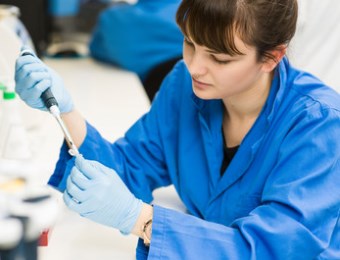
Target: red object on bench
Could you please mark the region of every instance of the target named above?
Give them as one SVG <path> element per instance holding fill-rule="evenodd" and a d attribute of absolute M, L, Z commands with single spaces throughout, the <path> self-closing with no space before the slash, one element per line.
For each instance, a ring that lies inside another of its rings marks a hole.
<path fill-rule="evenodd" d="M 39 246 L 48 246 L 48 245 L 50 234 L 51 233 L 49 229 L 43 231 L 42 232 L 39 239 Z"/>

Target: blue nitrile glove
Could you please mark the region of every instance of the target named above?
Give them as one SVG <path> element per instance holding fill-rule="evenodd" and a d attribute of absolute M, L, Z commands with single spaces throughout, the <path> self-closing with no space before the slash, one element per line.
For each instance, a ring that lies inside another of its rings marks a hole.
<path fill-rule="evenodd" d="M 52 92 L 58 103 L 61 113 L 65 113 L 70 112 L 73 108 L 73 103 L 71 97 L 68 93 L 65 88 L 62 80 L 58 74 L 53 70 L 43 63 L 39 58 L 34 55 L 27 55 L 25 56 L 21 56 L 16 60 L 15 77 L 16 85 L 15 89 L 21 98 L 25 103 L 34 108 L 42 110 L 47 110 L 41 98 L 40 97 L 43 91 L 50 87 Z"/>
<path fill-rule="evenodd" d="M 101 224 L 119 229 L 124 234 L 129 234 L 134 226 L 141 211 L 143 202 L 135 197 L 128 189 L 115 171 L 95 161 L 86 160 L 80 155 L 76 157 L 75 164 L 67 181 L 67 186 L 63 196 L 66 204 L 70 209 L 77 212 L 82 216 Z"/>

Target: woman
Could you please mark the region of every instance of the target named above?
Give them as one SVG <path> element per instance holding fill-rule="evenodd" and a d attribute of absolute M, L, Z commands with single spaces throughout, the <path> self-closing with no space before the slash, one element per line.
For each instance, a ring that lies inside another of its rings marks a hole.
<path fill-rule="evenodd" d="M 25 57 L 18 58 L 16 76 L 18 93 L 32 107 L 45 109 L 39 97 L 42 91 L 51 86 L 64 113 L 63 117 L 84 157 L 78 156 L 74 162 L 68 154 L 66 144 L 62 147 L 57 167 L 49 183 L 64 191 L 64 199 L 67 206 L 81 215 L 99 223 L 117 228 L 123 233 L 131 233 L 141 237 L 137 251 L 137 258 L 160 259 L 302 259 L 327 258 L 340 253 L 334 240 L 339 234 L 340 190 L 338 186 L 340 179 L 340 96 L 310 74 L 297 70 L 290 65 L 285 55 L 288 44 L 295 31 L 298 10 L 296 0 L 257 0 L 253 1 L 235 0 L 183 0 L 177 12 L 177 21 L 185 37 L 183 52 L 184 62 L 179 62 L 164 81 L 149 112 L 136 122 L 123 137 L 112 144 L 106 141 L 76 110 L 62 83 L 37 58 Z M 188 210 L 188 215 L 155 205 L 150 205 L 153 189 L 173 184 Z"/>

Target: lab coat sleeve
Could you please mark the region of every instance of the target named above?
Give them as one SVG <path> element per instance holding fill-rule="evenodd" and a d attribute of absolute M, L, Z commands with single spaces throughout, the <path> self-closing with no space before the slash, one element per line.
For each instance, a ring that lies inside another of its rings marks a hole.
<path fill-rule="evenodd" d="M 175 91 L 168 87 L 173 85 L 177 78 L 178 70 L 180 73 L 183 66 L 178 66 L 174 73 L 166 78 L 162 84 L 160 97 L 156 97 L 149 112 L 143 116 L 126 132 L 125 136 L 112 143 L 104 139 L 96 129 L 90 124 L 86 122 L 87 132 L 84 142 L 79 148 L 80 153 L 87 159 L 97 161 L 116 171 L 134 195 L 146 202 L 152 202 L 152 191 L 157 188 L 167 186 L 171 184 L 171 182 L 165 160 L 165 153 L 162 144 L 162 138 L 165 138 L 160 129 L 163 123 L 162 118 L 171 118 L 175 112 L 175 102 L 170 106 L 168 101 L 169 91 Z M 65 190 L 67 178 L 71 170 L 74 165 L 74 161 L 68 153 L 66 144 L 64 143 L 61 149 L 59 158 L 54 172 L 48 183 L 61 191 Z M 173 124 L 166 127 L 166 131 L 170 131 L 177 126 Z"/>
<path fill-rule="evenodd" d="M 181 62 L 175 66 L 173 70 L 164 80 L 152 104 L 150 111 L 140 118 L 126 133 L 124 137 L 116 141 L 111 148 L 114 154 L 110 160 L 115 162 L 110 165 L 119 173 L 126 184 L 135 195 L 146 202 L 150 202 L 153 200 L 152 193 L 156 188 L 168 186 L 174 182 L 169 172 L 168 165 L 173 164 L 173 160 L 172 156 L 175 152 L 164 146 L 164 140 L 173 140 L 175 143 L 177 125 L 175 121 L 179 112 L 178 104 L 180 99 L 180 95 L 176 95 L 176 89 L 174 86 L 183 73 L 184 64 Z"/>
<path fill-rule="evenodd" d="M 249 259 L 250 251 L 241 234 L 237 229 L 230 228 L 222 225 L 206 221 L 190 215 L 161 207 L 154 206 L 154 216 L 153 220 L 151 245 L 149 250 L 148 259 Z M 144 247 L 140 243 L 138 247 Z"/>
<path fill-rule="evenodd" d="M 101 136 L 99 132 L 91 125 L 87 121 L 86 125 L 87 129 L 87 134 L 83 143 L 78 150 L 87 160 L 95 160 L 115 170 L 120 176 L 135 196 L 147 202 L 152 201 L 152 192 L 156 187 L 169 185 L 170 180 L 166 175 L 166 170 L 161 162 L 157 163 L 157 159 L 153 155 L 153 151 L 144 146 L 143 142 L 149 142 L 149 138 L 144 138 L 140 140 L 141 144 L 134 146 L 129 142 L 129 138 L 121 138 L 112 144 Z M 68 148 L 65 142 L 60 151 L 60 155 L 54 172 L 49 181 L 49 184 L 62 192 L 66 189 L 66 182 L 69 175 L 74 164 L 74 159 L 68 153 Z M 138 124 L 141 128 L 144 124 Z M 147 132 L 141 135 L 146 136 Z M 135 138 L 139 139 L 139 134 Z"/>
<path fill-rule="evenodd" d="M 340 130 L 340 123 L 339 111 L 328 109 L 319 109 L 311 115 L 301 113 L 301 117 L 296 120 L 296 126 L 288 133 L 281 146 L 276 165 L 273 169 L 264 187 L 261 204 L 244 217 L 235 220 L 228 226 L 212 223 L 192 216 L 155 206 L 151 242 L 148 259 L 313 259 L 317 258 L 331 243 L 331 237 L 336 235 L 337 220 L 339 217 L 340 199 L 340 164 L 339 160 L 340 148 L 338 137 Z M 227 204 L 220 207 L 228 207 Z"/>

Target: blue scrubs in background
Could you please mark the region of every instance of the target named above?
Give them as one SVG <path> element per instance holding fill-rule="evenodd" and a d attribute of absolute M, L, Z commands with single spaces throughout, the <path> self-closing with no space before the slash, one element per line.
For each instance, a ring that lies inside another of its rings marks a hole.
<path fill-rule="evenodd" d="M 49 12 L 52 16 L 56 17 L 60 16 L 62 17 L 69 16 L 73 16 L 77 14 L 78 13 L 81 2 L 81 0 L 66 0 L 68 1 L 62 0 L 48 0 L 48 4 Z"/>
<path fill-rule="evenodd" d="M 127 132 L 125 136 L 112 144 L 101 137 L 94 127 L 87 123 L 87 136 L 80 149 L 85 158 L 98 161 L 116 170 L 132 192 L 147 203 L 152 201 L 152 190 L 173 184 L 188 211 L 188 215 L 155 205 L 154 209 L 151 246 L 147 249 L 140 240 L 137 250 L 138 259 L 306 259 L 340 259 L 339 237 L 340 181 L 340 95 L 308 73 L 297 70 L 284 58 L 276 69 L 269 96 L 258 118 L 242 142 L 235 156 L 222 176 L 220 170 L 223 159 L 222 121 L 224 108 L 221 100 L 201 100 L 192 91 L 191 78 L 184 63 L 180 61 L 164 81 L 150 111 L 138 120 Z M 55 172 L 50 179 L 50 184 L 63 191 L 70 171 L 74 164 L 68 153 L 68 149 L 64 143 Z"/>
<path fill-rule="evenodd" d="M 175 15 L 181 0 L 140 0 L 135 4 L 127 4 L 125 3 L 113 5 L 101 13 L 93 33 L 91 41 L 89 46 L 91 55 L 96 59 L 115 65 L 127 70 L 137 73 L 140 78 L 144 80 L 149 72 L 158 65 L 166 61 L 181 57 L 183 37 L 175 21 Z"/>

